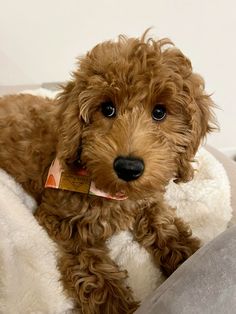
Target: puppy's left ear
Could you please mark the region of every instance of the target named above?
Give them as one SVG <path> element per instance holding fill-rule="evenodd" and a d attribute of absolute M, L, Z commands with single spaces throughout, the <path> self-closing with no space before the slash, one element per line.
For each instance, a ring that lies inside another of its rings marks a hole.
<path fill-rule="evenodd" d="M 178 165 L 178 170 L 176 182 L 187 182 L 193 178 L 193 169 L 191 163 L 193 160 L 201 142 L 208 133 L 218 128 L 213 110 L 215 106 L 210 96 L 206 94 L 205 90 L 204 81 L 201 76 L 192 72 L 191 62 L 178 50 L 174 48 L 169 50 L 171 57 L 172 66 L 174 66 L 176 71 L 178 71 L 182 78 L 183 88 L 183 98 L 185 113 L 189 122 L 189 132 L 186 136 L 187 140 L 182 148 L 184 148 L 180 154 L 179 152 Z"/>

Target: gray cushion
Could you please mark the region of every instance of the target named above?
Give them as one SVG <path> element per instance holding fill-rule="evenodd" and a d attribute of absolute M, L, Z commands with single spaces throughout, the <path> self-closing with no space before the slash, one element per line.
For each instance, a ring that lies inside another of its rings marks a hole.
<path fill-rule="evenodd" d="M 136 314 L 202 314 L 229 314 L 236 313 L 236 227 L 231 227 L 198 251 L 189 259 L 150 296 L 136 312 Z"/>

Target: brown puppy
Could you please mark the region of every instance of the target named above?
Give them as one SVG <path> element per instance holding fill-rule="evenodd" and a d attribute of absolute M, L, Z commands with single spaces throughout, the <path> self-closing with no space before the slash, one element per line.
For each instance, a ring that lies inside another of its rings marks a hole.
<path fill-rule="evenodd" d="M 211 130 L 214 119 L 211 111 L 213 104 L 210 98 L 204 91 L 204 83 L 201 77 L 193 72 L 190 61 L 167 39 L 156 41 L 152 39 L 145 40 L 145 34 L 141 39 L 127 38 L 121 35 L 117 42 L 108 41 L 98 45 L 79 61 L 78 69 L 59 97 L 54 101 L 28 95 L 7 96 L 0 99 L 0 166 L 13 176 L 39 202 L 36 216 L 39 222 L 59 245 L 62 255 L 58 262 L 65 288 L 69 295 L 74 298 L 76 308 L 83 313 L 133 313 L 139 304 L 133 299 L 132 292 L 125 284 L 126 272 L 120 269 L 109 256 L 105 241 L 114 234 L 122 230 L 132 230 L 135 239 L 151 253 L 157 265 L 169 276 L 175 269 L 199 248 L 199 241 L 192 237 L 188 226 L 175 215 L 175 211 L 164 203 L 163 194 L 170 179 L 175 178 L 177 182 L 185 182 L 192 178 L 193 172 L 191 162 L 202 138 Z M 63 190 L 43 189 L 49 167 L 56 155 L 65 169 L 73 169 L 78 161 L 86 167 L 97 188 L 112 195 L 121 194 L 127 196 L 126 200 L 119 201 Z"/>

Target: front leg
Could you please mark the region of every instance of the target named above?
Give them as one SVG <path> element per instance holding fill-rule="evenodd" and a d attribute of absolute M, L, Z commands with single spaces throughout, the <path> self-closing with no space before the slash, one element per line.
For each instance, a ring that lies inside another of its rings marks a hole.
<path fill-rule="evenodd" d="M 145 208 L 137 217 L 134 228 L 134 235 L 137 241 L 149 251 L 154 257 L 156 263 L 161 268 L 165 275 L 169 276 L 181 264 L 197 250 L 200 246 L 200 240 L 196 238 L 192 237 L 192 233 L 189 226 L 181 219 L 176 216 L 174 210 L 162 204 L 153 205 L 148 208 Z"/>
<path fill-rule="evenodd" d="M 127 271 L 121 271 L 112 259 L 108 256 L 108 250 L 105 246 L 104 241 L 95 240 L 95 236 L 91 240 L 91 234 L 85 234 L 87 229 L 83 227 L 82 220 L 73 225 L 69 217 L 64 219 L 55 214 L 59 212 L 50 210 L 44 202 L 38 209 L 35 215 L 39 222 L 47 231 L 50 237 L 56 241 L 61 249 L 61 255 L 59 259 L 58 266 L 62 276 L 62 281 L 65 289 L 70 297 L 74 298 L 79 313 L 88 314 L 124 314 L 132 313 L 138 308 L 138 303 L 134 301 L 132 292 L 127 286 L 125 282 L 127 275 Z M 79 233 L 78 229 L 83 230 L 82 234 Z"/>
<path fill-rule="evenodd" d="M 127 275 L 126 271 L 119 270 L 117 266 L 109 257 L 105 248 L 85 248 L 80 250 L 79 254 L 64 253 L 59 263 L 59 268 L 61 272 L 65 289 L 69 292 L 69 295 L 73 297 L 77 302 L 78 306 L 83 314 L 123 314 L 134 313 L 138 306 L 138 303 L 134 301 L 132 293 L 125 283 Z"/>

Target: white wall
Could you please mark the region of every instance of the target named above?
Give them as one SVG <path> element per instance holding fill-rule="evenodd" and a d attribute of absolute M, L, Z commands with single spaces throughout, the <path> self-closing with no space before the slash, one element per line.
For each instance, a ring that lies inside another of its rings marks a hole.
<path fill-rule="evenodd" d="M 236 109 L 235 99 L 236 81 L 236 1 L 232 0 L 127 0 L 88 0 L 84 1 L 76 0 L 6 0 L 0 0 L 0 85 L 27 84 L 55 81 L 62 81 L 69 78 L 69 72 L 73 69 L 76 56 L 84 53 L 98 42 L 115 37 L 121 33 L 133 36 L 140 36 L 150 25 L 154 27 L 151 33 L 159 37 L 170 37 L 176 44 L 192 61 L 195 70 L 205 77 L 207 90 L 214 93 L 213 98 L 222 111 L 217 110 L 217 115 L 221 125 L 221 132 L 210 137 L 208 142 L 220 148 L 236 146 L 236 125 L 235 121 Z"/>

